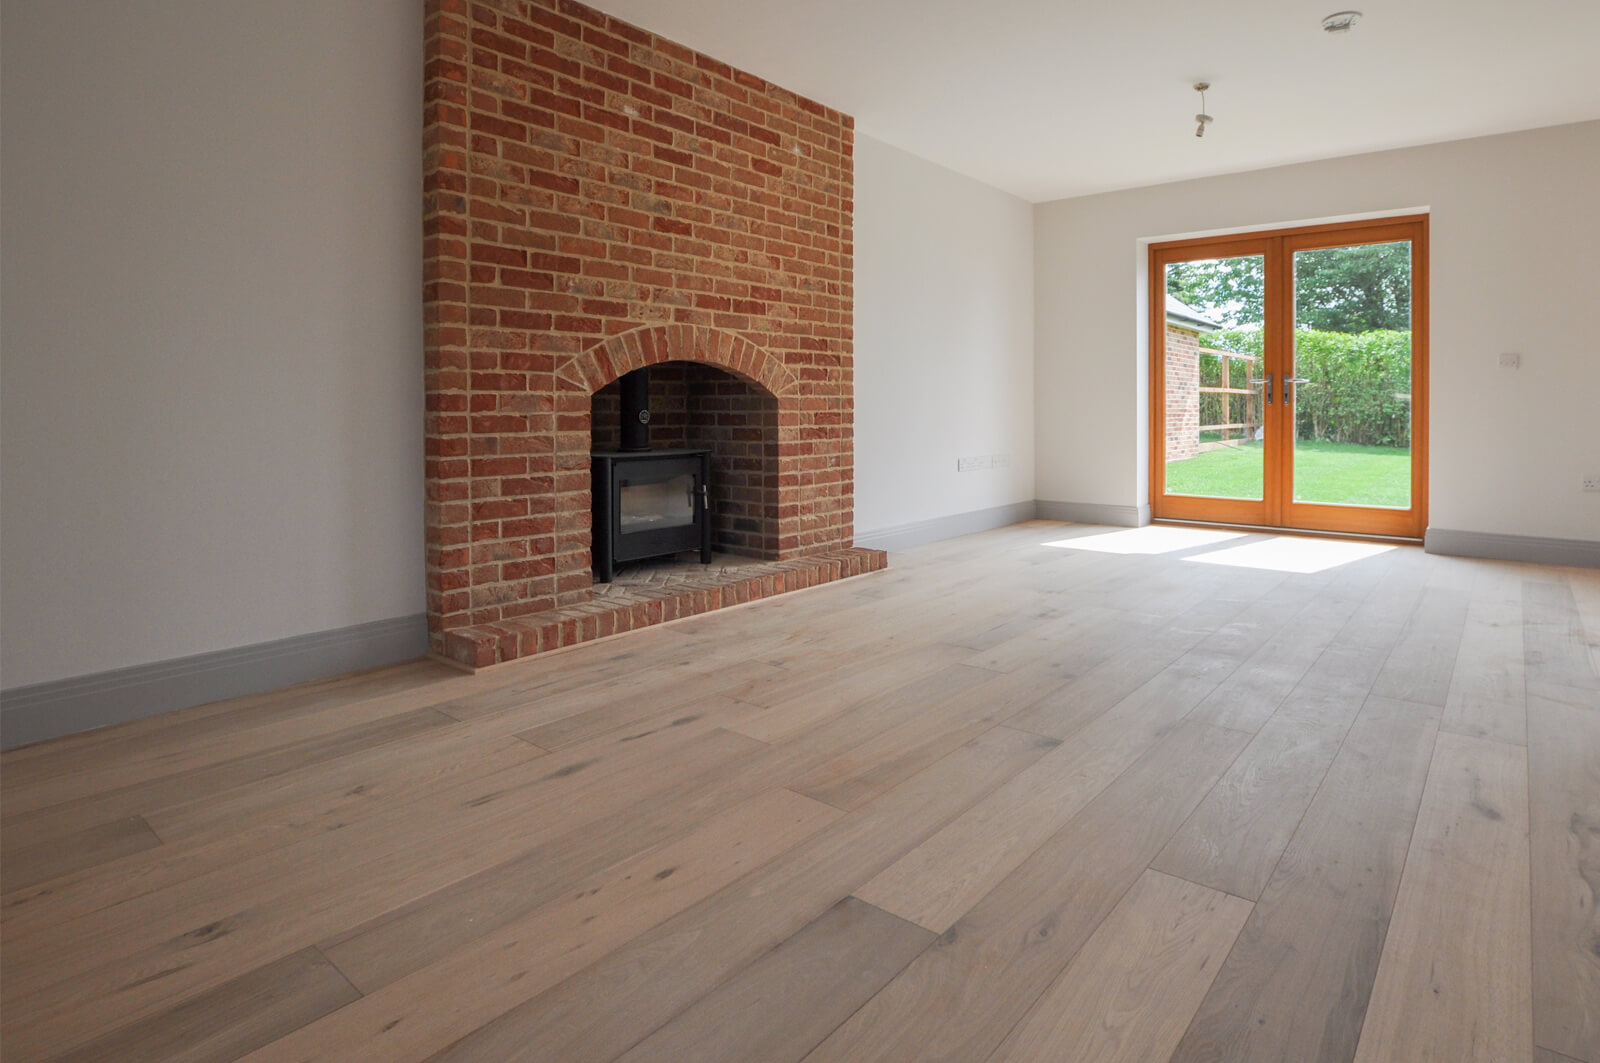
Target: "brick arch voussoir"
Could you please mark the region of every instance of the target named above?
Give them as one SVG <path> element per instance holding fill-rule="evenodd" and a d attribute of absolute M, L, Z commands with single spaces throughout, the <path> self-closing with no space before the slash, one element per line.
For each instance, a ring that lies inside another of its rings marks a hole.
<path fill-rule="evenodd" d="M 578 354 L 558 370 L 557 378 L 565 388 L 592 394 L 627 373 L 640 368 L 672 361 L 687 361 L 716 366 L 757 385 L 779 398 L 794 397 L 799 381 L 776 356 L 744 338 L 724 331 L 693 325 L 666 325 L 637 329 L 612 337 Z"/>

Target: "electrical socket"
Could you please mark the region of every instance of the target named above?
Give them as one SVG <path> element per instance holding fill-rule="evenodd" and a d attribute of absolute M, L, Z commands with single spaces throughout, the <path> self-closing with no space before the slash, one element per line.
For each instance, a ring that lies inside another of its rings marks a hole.
<path fill-rule="evenodd" d="M 1592 474 L 1583 476 L 1583 490 L 1586 492 L 1600 492 L 1600 474 Z"/>
<path fill-rule="evenodd" d="M 1509 352 L 1504 352 L 1499 355 L 1499 364 L 1501 368 L 1514 369 L 1519 369 L 1520 365 L 1521 357 L 1519 353 Z"/>
<path fill-rule="evenodd" d="M 958 472 L 969 472 L 984 469 L 990 467 L 990 459 L 988 455 L 959 458 L 957 464 Z"/>
<path fill-rule="evenodd" d="M 1009 468 L 1009 454 L 995 454 L 990 456 L 990 463 L 992 468 L 999 469 Z"/>

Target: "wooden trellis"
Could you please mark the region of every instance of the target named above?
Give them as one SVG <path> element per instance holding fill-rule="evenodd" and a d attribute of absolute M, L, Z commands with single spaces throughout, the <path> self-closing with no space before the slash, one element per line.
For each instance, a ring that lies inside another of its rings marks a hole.
<path fill-rule="evenodd" d="M 1215 424 L 1199 424 L 1199 432 L 1218 431 L 1222 441 L 1230 441 L 1230 431 L 1241 431 L 1240 440 L 1250 440 L 1261 423 L 1260 412 L 1260 394 L 1257 388 L 1249 386 L 1238 388 L 1227 386 L 1232 380 L 1231 362 L 1244 362 L 1246 384 L 1254 376 L 1257 356 L 1240 352 L 1201 347 L 1198 352 L 1217 356 L 1221 361 L 1221 387 L 1208 387 L 1202 383 L 1198 388 L 1202 402 L 1206 394 L 1222 395 L 1221 404 L 1225 420 L 1232 412 L 1231 395 L 1246 395 L 1246 420 L 1241 422 L 1228 421 Z"/>

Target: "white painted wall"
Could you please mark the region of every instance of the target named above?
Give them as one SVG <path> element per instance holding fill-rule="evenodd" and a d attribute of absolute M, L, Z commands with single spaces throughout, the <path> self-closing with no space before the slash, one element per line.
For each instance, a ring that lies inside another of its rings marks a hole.
<path fill-rule="evenodd" d="M 860 134 L 855 143 L 855 524 L 857 535 L 1033 499 L 1033 219 L 1029 203 Z M 958 457 L 1008 454 L 1007 467 L 958 473 Z"/>
<path fill-rule="evenodd" d="M 384 0 L 165 0 L 161 3 L 17 0 L 3 10 L 3 253 L 0 586 L 5 688 L 422 612 L 423 607 L 420 196 L 421 6 Z"/>
<path fill-rule="evenodd" d="M 1427 208 L 1431 215 L 1431 354 L 1430 527 L 1445 529 L 1600 541 L 1600 494 L 1581 492 L 1582 475 L 1600 472 L 1600 333 L 1595 323 L 1600 294 L 1594 249 L 1600 245 L 1600 213 L 1595 192 L 1600 166 L 1599 121 L 1039 204 L 1035 209 L 1037 490 L 1040 500 L 1127 505 L 1147 503 L 1147 431 L 1143 240 Z M 1519 371 L 1498 368 L 1502 350 L 1523 354 Z"/>

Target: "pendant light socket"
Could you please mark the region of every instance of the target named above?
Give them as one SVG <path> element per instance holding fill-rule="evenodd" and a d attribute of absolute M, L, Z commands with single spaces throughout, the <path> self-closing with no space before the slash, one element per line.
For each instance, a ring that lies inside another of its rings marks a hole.
<path fill-rule="evenodd" d="M 1196 124 L 1195 137 L 1203 138 L 1207 127 L 1214 119 L 1206 111 L 1204 94 L 1210 87 L 1209 82 L 1195 82 L 1193 87 L 1201 96 L 1201 111 L 1195 115 Z"/>

